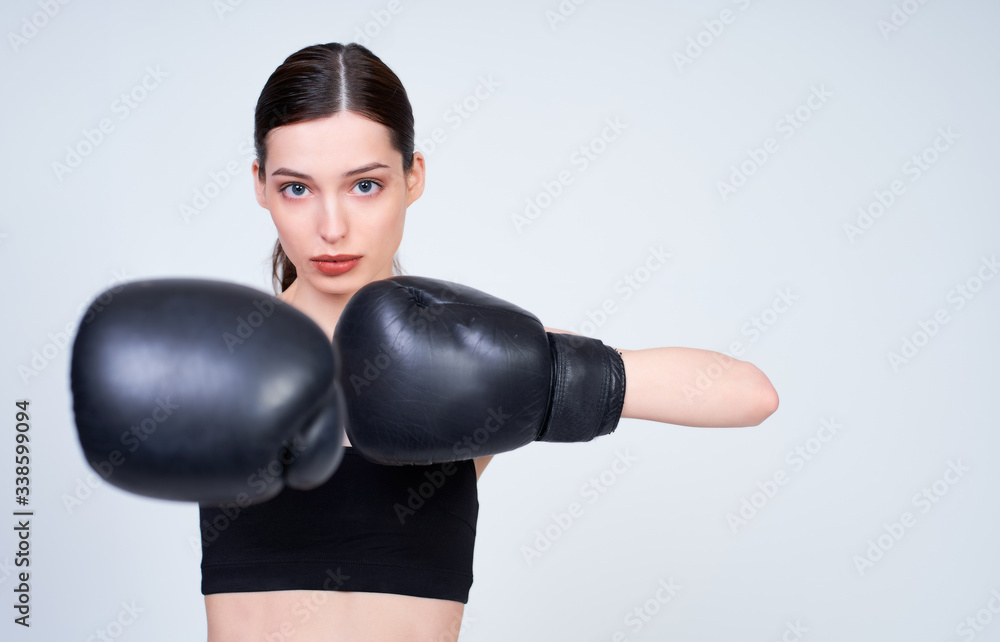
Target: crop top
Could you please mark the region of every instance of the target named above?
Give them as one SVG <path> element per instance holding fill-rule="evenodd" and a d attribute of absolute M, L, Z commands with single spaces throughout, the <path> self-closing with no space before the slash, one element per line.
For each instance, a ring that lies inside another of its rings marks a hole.
<path fill-rule="evenodd" d="M 473 579 L 472 566 L 479 505 L 474 461 L 470 460 L 430 465 L 389 466 L 372 463 L 351 447 L 345 447 L 343 459 L 330 480 L 309 492 L 285 488 L 276 497 L 258 505 L 200 506 L 202 546 L 202 594 L 287 590 L 332 590 L 388 593 L 466 602 Z"/>

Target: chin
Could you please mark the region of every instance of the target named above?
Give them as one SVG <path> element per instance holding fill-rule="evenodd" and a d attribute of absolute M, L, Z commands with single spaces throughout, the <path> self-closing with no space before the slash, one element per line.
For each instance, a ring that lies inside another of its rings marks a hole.
<path fill-rule="evenodd" d="M 353 294 L 362 287 L 375 280 L 380 280 L 380 277 L 364 274 L 360 272 L 356 273 L 354 271 L 335 277 L 331 277 L 324 275 L 320 275 L 319 278 L 311 279 L 311 284 L 314 289 L 329 294 L 336 295 Z"/>

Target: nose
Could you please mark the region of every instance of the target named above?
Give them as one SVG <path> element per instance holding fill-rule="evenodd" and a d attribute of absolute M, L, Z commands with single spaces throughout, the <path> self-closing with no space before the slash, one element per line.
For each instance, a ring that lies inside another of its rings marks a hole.
<path fill-rule="evenodd" d="M 325 242 L 333 244 L 345 236 L 348 228 L 346 206 L 335 197 L 325 199 L 318 215 L 317 230 L 320 236 Z"/>

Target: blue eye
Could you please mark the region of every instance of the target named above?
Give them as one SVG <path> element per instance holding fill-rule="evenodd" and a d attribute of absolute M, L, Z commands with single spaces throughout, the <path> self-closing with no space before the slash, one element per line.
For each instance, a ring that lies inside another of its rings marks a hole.
<path fill-rule="evenodd" d="M 281 188 L 279 191 L 288 198 L 296 199 L 303 198 L 308 189 L 300 183 L 289 183 Z"/>
<path fill-rule="evenodd" d="M 383 189 L 381 185 L 375 181 L 370 179 L 365 179 L 360 181 L 356 184 L 354 189 L 361 195 L 366 196 L 374 195 Z M 379 191 L 375 191 L 377 187 Z"/>

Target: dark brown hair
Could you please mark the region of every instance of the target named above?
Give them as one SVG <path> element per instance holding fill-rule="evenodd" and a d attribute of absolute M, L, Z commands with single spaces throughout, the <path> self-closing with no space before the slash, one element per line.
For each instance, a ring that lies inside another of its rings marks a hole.
<path fill-rule="evenodd" d="M 330 43 L 306 47 L 288 57 L 270 76 L 261 93 L 256 106 L 254 137 L 256 157 L 259 163 L 258 180 L 265 181 L 266 139 L 268 132 L 277 127 L 327 117 L 342 111 L 349 111 L 386 126 L 390 131 L 390 143 L 402 156 L 404 174 L 409 174 L 413 164 L 414 142 L 414 120 L 410 103 L 400 80 L 377 56 L 360 44 Z M 286 290 L 296 278 L 296 269 L 284 252 L 278 239 L 272 254 L 272 279 L 276 293 Z M 393 258 L 394 275 L 403 273 L 397 257 Z"/>

